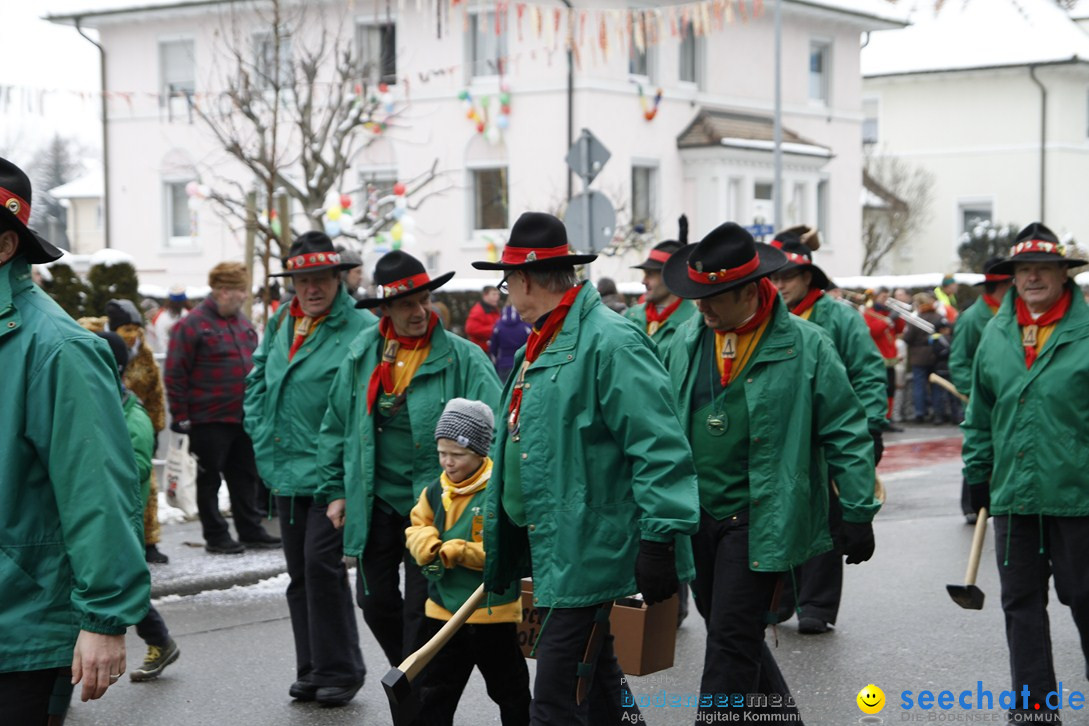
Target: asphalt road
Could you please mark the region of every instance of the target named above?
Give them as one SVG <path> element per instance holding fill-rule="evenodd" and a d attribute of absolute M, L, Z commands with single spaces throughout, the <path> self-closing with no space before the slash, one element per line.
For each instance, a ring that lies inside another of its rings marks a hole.
<path fill-rule="evenodd" d="M 977 584 L 988 596 L 983 611 L 964 611 L 951 602 L 944 585 L 962 581 L 972 534 L 959 512 L 959 464 L 955 429 L 913 430 L 891 437 L 888 464 L 881 467 L 889 498 L 875 524 L 877 547 L 874 559 L 860 566 L 847 566 L 843 604 L 836 632 L 818 636 L 799 636 L 793 621 L 768 631 L 768 639 L 792 690 L 806 724 L 894 723 L 915 721 L 1004 723 L 1002 710 L 974 710 L 978 682 L 996 696 L 1010 687 L 993 543 L 989 535 Z M 360 619 L 364 655 L 369 669 L 367 683 L 350 706 L 335 710 L 291 701 L 286 692 L 294 676 L 292 641 L 281 578 L 251 587 L 166 598 L 157 603 L 183 653 L 158 681 L 136 684 L 125 679 L 97 703 L 73 703 L 69 725 L 292 725 L 387 724 L 391 719 L 379 679 L 388 667 L 373 637 Z M 703 657 L 704 628 L 694 610 L 677 635 L 676 666 L 660 673 L 629 679 L 633 693 L 653 704 L 658 695 L 697 693 Z M 1084 661 L 1069 613 L 1052 594 L 1051 617 L 1056 673 L 1067 691 L 1089 692 Z M 481 678 L 475 673 L 460 704 L 455 723 L 469 725 L 499 723 L 497 708 L 488 700 Z M 913 701 L 920 691 L 970 691 L 972 709 L 902 710 L 902 693 L 910 690 Z M 652 705 L 643 709 L 646 724 L 693 724 L 694 709 Z M 871 682 L 885 692 L 888 705 L 875 716 L 865 716 L 856 705 L 856 693 Z M 140 662 L 145 647 L 132 633 L 128 639 L 130 668 Z M 1065 711 L 1063 723 L 1089 725 L 1089 711 Z"/>

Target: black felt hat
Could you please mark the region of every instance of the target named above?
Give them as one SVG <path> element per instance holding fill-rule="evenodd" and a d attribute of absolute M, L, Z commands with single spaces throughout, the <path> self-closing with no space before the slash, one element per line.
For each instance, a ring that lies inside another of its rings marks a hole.
<path fill-rule="evenodd" d="M 447 282 L 454 276 L 454 272 L 448 272 L 434 279 L 430 278 L 422 263 L 410 254 L 400 250 L 396 250 L 388 253 L 379 259 L 376 265 L 373 279 L 381 294 L 377 297 L 360 299 L 356 304 L 355 308 L 373 308 L 399 298 L 427 290 L 435 290 Z"/>
<path fill-rule="evenodd" d="M 687 217 L 682 214 L 678 221 L 679 225 L 679 235 L 677 240 L 666 240 L 659 243 L 651 250 L 646 260 L 640 264 L 632 266 L 632 269 L 641 269 L 647 271 L 660 271 L 670 256 L 683 247 L 687 245 L 688 227 Z"/>
<path fill-rule="evenodd" d="M 597 258 L 597 254 L 572 254 L 569 248 L 565 226 L 562 221 L 549 213 L 527 212 L 521 215 L 512 228 L 501 258 L 498 262 L 476 261 L 471 264 L 474 268 L 482 270 L 507 270 L 531 268 L 544 269 L 587 264 Z"/>
<path fill-rule="evenodd" d="M 981 286 L 990 283 L 998 283 L 1012 280 L 1011 274 L 999 274 L 994 272 L 994 268 L 1005 260 L 1005 258 L 999 257 L 991 257 L 986 260 L 983 265 L 982 272 L 984 275 L 984 279 L 978 282 L 973 284 L 973 286 Z"/>
<path fill-rule="evenodd" d="M 20 250 L 29 263 L 36 264 L 51 262 L 61 257 L 63 252 L 33 231 L 27 226 L 31 215 L 32 189 L 29 179 L 21 169 L 6 159 L 0 158 L 0 231 L 15 230 L 21 239 Z"/>
<path fill-rule="evenodd" d="M 812 247 L 801 240 L 802 236 L 791 230 L 785 230 L 775 236 L 770 245 L 781 251 L 787 257 L 787 262 L 778 272 L 785 272 L 792 269 L 810 270 L 811 274 L 810 286 L 823 290 L 831 288 L 831 282 L 826 273 L 812 262 Z"/>
<path fill-rule="evenodd" d="M 269 276 L 292 276 L 324 271 L 338 271 L 350 269 L 356 265 L 344 261 L 328 236 L 321 231 L 309 231 L 302 234 L 294 240 L 288 254 L 283 260 L 283 271 Z"/>
<path fill-rule="evenodd" d="M 1016 264 L 1022 262 L 1056 262 L 1071 268 L 1087 264 L 1085 260 L 1065 257 L 1065 249 L 1056 236 L 1050 229 L 1040 222 L 1033 222 L 1020 231 L 1015 240 L 1008 257 L 991 268 L 990 273 L 1012 275 Z"/>
<path fill-rule="evenodd" d="M 667 289 L 676 296 L 688 299 L 703 299 L 743 286 L 779 270 L 786 262 L 785 254 L 773 247 L 756 242 L 747 230 L 733 222 L 726 222 L 708 233 L 698 244 L 686 246 L 673 254 L 665 264 L 662 274 Z"/>

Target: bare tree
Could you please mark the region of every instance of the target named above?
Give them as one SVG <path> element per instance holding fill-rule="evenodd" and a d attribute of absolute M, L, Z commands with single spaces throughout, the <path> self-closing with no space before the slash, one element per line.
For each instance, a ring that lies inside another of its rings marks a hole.
<path fill-rule="evenodd" d="M 862 236 L 863 248 L 862 275 L 874 274 L 884 257 L 917 231 L 925 219 L 931 199 L 932 175 L 923 169 L 913 166 L 894 156 L 867 154 L 863 170 L 863 185 L 869 201 L 864 207 Z"/>

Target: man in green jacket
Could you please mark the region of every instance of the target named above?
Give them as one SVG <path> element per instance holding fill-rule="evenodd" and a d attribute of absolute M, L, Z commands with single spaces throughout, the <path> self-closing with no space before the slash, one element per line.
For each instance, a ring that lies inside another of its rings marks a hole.
<path fill-rule="evenodd" d="M 769 245 L 757 244 L 743 227 L 727 222 L 710 232 L 700 243 L 677 252 L 665 265 L 662 278 L 674 295 L 695 300 L 702 315 L 687 322 L 672 340 L 666 360 L 683 427 L 690 438 L 699 485 L 701 513 L 699 530 L 693 539 L 696 573 L 693 589 L 698 610 L 707 622 L 707 645 L 700 693 L 765 694 L 766 702 L 747 702 L 743 708 L 765 720 L 798 718 L 788 687 L 764 641 L 764 629 L 775 608 L 775 591 L 788 571 L 833 548 L 828 525 L 829 475 L 837 481 L 843 513 L 842 548 L 849 564 L 867 561 L 875 549 L 871 520 L 880 506 L 874 495 L 873 441 L 868 432 L 866 415 L 829 336 L 818 327 L 791 314 L 767 276 L 786 264 L 786 255 Z M 706 721 L 742 710 L 701 703 L 700 716 Z"/>
<path fill-rule="evenodd" d="M 365 329 L 351 344 L 333 382 L 318 441 L 319 477 L 318 501 L 328 503 L 327 516 L 336 528 L 344 528 L 344 554 L 359 559 L 357 597 L 365 620 L 393 666 L 417 647 L 427 594 L 427 583 L 405 548 L 405 531 L 411 524 L 409 515 L 422 489 L 442 472 L 434 444 L 434 430 L 446 402 L 455 396 L 482 401 L 493 407 L 498 403 L 499 383 L 494 367 L 479 346 L 445 331 L 431 304 L 431 292 L 451 279 L 453 272 L 432 279 L 418 260 L 403 251 L 392 251 L 378 260 L 373 278 L 381 296 L 360 300 L 356 307 L 380 309 L 382 315 L 379 325 Z M 399 566 L 405 564 L 404 598 L 399 588 Z"/>
<path fill-rule="evenodd" d="M 993 268 L 1004 260 L 999 257 L 992 257 L 985 262 L 983 268 L 984 280 L 975 285 L 982 288 L 982 293 L 975 303 L 961 314 L 954 327 L 949 359 L 949 370 L 951 379 L 957 390 L 966 395 L 970 392 L 973 362 L 985 327 L 995 316 L 1006 293 L 1012 285 L 1012 277 L 1007 274 L 995 274 Z M 961 507 L 967 523 L 975 524 L 977 516 L 971 506 L 968 482 L 962 478 Z"/>
<path fill-rule="evenodd" d="M 671 294 L 662 282 L 661 269 L 671 255 L 687 244 L 687 218 L 683 215 L 679 219 L 680 231 L 678 240 L 665 240 L 654 247 L 644 262 L 632 268 L 643 270 L 643 283 L 646 289 L 644 302 L 630 308 L 625 313 L 625 317 L 633 321 L 650 336 L 658 348 L 664 351 L 678 327 L 696 314 L 695 305 Z"/>
<path fill-rule="evenodd" d="M 854 307 L 837 301 L 823 292 L 832 286 L 827 274 L 812 262 L 812 252 L 819 248 L 819 239 L 815 230 L 803 226 L 780 232 L 770 244 L 782 252 L 788 261 L 769 277 L 792 313 L 822 328 L 829 336 L 846 369 L 851 386 L 866 412 L 868 428 L 874 444 L 874 463 L 880 463 L 883 451 L 883 432 L 887 425 L 887 379 L 885 365 L 862 316 Z M 793 577 L 785 585 L 779 608 L 779 618 L 786 621 L 796 609 L 798 616 L 798 632 L 805 634 L 827 633 L 836 622 L 842 594 L 843 574 L 842 552 L 835 546 L 796 569 Z M 839 538 L 838 531 L 842 517 L 838 498 L 832 490 L 829 501 L 829 524 L 834 546 Z"/>
<path fill-rule="evenodd" d="M 1021 230 L 1007 259 L 990 270 L 994 274 L 1013 274 L 1014 291 L 1006 295 L 995 318 L 986 326 L 977 353 L 964 429 L 964 477 L 969 483 L 973 510 L 986 507 L 994 516 L 996 551 L 1013 689 L 1030 692 L 1010 713 L 1010 721 L 1060 722 L 1054 695 L 1056 687 L 1048 620 L 1049 574 L 1053 574 L 1060 602 L 1070 607 L 1079 635 L 1089 677 L 1089 570 L 1083 561 L 1089 548 L 1089 479 L 1085 478 L 1089 451 L 1089 410 L 1082 394 L 1089 383 L 1089 308 L 1066 271 L 1087 262 L 1063 256 L 1063 247 L 1052 231 L 1038 221 Z"/>
<path fill-rule="evenodd" d="M 49 715 L 63 717 L 73 685 L 82 681 L 82 701 L 101 697 L 125 670 L 124 630 L 142 619 L 149 604 L 150 578 L 143 556 L 142 510 L 136 465 L 121 407 L 116 366 L 107 344 L 83 329 L 31 281 L 30 265 L 57 260 L 63 253 L 28 228 L 33 190 L 26 175 L 11 162 L 0 158 L 0 389 L 0 547 L 5 554 L 0 563 L 0 693 L 4 724 L 44 723 Z"/>
<path fill-rule="evenodd" d="M 688 535 L 695 531 L 699 511 L 690 450 L 680 430 L 667 377 L 648 337 L 604 307 L 594 287 L 576 280 L 574 266 L 591 262 L 597 256 L 570 254 L 564 224 L 552 215 L 529 212 L 516 221 L 499 262 L 473 262 L 477 269 L 505 271 L 500 287 L 523 320 L 534 327 L 525 348 L 517 355 L 503 395 L 492 477 L 486 498 L 484 589 L 500 594 L 517 578 L 532 574 L 534 602 L 545 619 L 535 646 L 537 663 L 531 723 L 611 725 L 641 717 L 615 661 L 607 617 L 613 601 L 639 591 L 649 605 L 669 598 L 693 573 Z"/>
<path fill-rule="evenodd" d="M 259 473 L 277 500 L 281 534 L 290 582 L 286 591 L 296 650 L 296 680 L 287 691 L 292 698 L 340 707 L 352 699 L 364 681 L 365 673 L 348 576 L 342 559 L 343 537 L 326 516 L 326 507 L 313 500 L 320 481 L 318 470 L 319 431 L 336 372 L 347 355 L 349 345 L 364 330 L 378 323 L 369 311 L 358 311 L 341 281 L 341 272 L 354 266 L 352 262 L 343 262 L 328 235 L 312 230 L 297 237 L 285 259 L 283 276 L 293 278 L 295 296 L 289 305 L 283 305 L 270 322 L 246 380 L 244 425 L 253 442 Z"/>

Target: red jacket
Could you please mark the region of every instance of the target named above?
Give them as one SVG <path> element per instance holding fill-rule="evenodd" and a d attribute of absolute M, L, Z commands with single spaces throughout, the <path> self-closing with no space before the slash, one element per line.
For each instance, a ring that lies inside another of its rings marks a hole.
<path fill-rule="evenodd" d="M 487 353 L 489 349 L 489 342 L 493 329 L 501 314 L 499 309 L 479 301 L 471 309 L 465 324 L 465 329 L 468 339 L 479 346 Z"/>
<path fill-rule="evenodd" d="M 890 319 L 888 310 L 878 310 L 874 308 L 866 308 L 864 316 L 871 336 L 874 340 L 882 357 L 887 360 L 897 359 L 896 340 L 897 336 L 904 331 L 905 323 L 902 318 Z"/>

